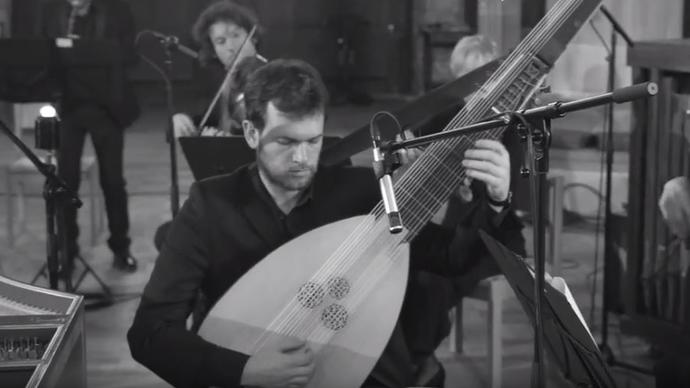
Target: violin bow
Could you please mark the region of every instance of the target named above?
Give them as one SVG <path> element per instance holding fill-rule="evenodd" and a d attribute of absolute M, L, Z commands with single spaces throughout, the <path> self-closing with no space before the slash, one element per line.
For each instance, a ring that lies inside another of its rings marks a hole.
<path fill-rule="evenodd" d="M 199 129 L 203 129 L 222 92 L 226 86 L 235 70 L 237 65 L 239 61 L 240 55 L 246 44 L 253 36 L 257 30 L 257 26 L 255 24 L 251 30 L 234 56 L 233 61 L 230 68 L 226 73 L 226 75 L 224 79 L 216 93 L 212 101 L 206 111 L 199 125 Z M 199 130 L 199 135 L 201 132 Z"/>

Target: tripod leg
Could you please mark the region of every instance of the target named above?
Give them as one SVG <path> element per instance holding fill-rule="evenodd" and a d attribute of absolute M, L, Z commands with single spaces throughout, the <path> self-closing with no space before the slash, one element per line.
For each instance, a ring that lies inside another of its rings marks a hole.
<path fill-rule="evenodd" d="M 70 205 L 65 203 L 63 198 L 58 198 L 60 202 L 56 212 L 57 226 L 57 241 L 59 241 L 58 253 L 60 260 L 60 276 L 62 277 L 65 284 L 65 290 L 68 292 L 74 292 L 75 289 L 72 282 L 72 277 L 74 266 L 74 257 L 68 251 L 68 241 L 65 226 L 65 207 Z"/>
<path fill-rule="evenodd" d="M 98 276 L 94 269 L 86 262 L 84 258 L 80 256 L 76 256 L 76 259 L 85 267 L 81 274 L 78 280 L 75 284 L 75 289 L 77 289 L 87 274 L 91 274 L 101 287 L 102 288 L 104 297 L 109 300 L 112 299 L 112 292 L 102 279 Z"/>
<path fill-rule="evenodd" d="M 44 197 L 46 201 L 46 216 L 47 242 L 47 264 L 49 285 L 51 289 L 57 290 L 59 286 L 60 259 L 59 248 L 61 241 L 57 233 L 59 233 L 59 227 L 56 223 L 56 213 L 55 192 L 47 180 L 44 190 Z"/>
<path fill-rule="evenodd" d="M 43 264 L 42 266 L 31 281 L 30 284 L 35 284 L 37 280 L 41 277 L 45 277 L 46 275 L 47 264 Z"/>

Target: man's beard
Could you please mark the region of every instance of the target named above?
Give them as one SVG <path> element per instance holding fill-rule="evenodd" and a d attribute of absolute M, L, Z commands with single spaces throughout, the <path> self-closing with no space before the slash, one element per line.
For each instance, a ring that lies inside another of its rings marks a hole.
<path fill-rule="evenodd" d="M 284 174 L 275 174 L 267 168 L 259 158 L 257 165 L 262 172 L 264 177 L 274 185 L 288 191 L 294 191 L 306 189 L 312 182 L 315 174 L 317 170 L 317 166 L 297 166 L 290 170 Z M 291 174 L 290 171 L 300 171 L 303 173 L 295 174 Z"/>

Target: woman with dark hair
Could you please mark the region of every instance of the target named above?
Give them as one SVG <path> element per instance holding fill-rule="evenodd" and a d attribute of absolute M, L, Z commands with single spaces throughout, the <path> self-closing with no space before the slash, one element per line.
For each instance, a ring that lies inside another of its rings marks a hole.
<path fill-rule="evenodd" d="M 212 3 L 199 16 L 192 29 L 193 36 L 200 48 L 199 55 L 201 64 L 205 69 L 205 75 L 211 81 L 202 82 L 202 96 L 200 100 L 205 102 L 204 106 L 199 106 L 194 118 L 187 113 L 177 113 L 172 117 L 176 136 L 187 136 L 199 134 L 204 135 L 219 135 L 242 134 L 241 123 L 243 116 L 242 91 L 244 80 L 249 73 L 267 61 L 257 53 L 256 48 L 261 32 L 255 12 L 246 7 L 226 0 Z M 230 69 L 236 56 L 238 63 L 228 83 L 223 89 L 219 100 L 211 116 L 203 124 L 201 121 L 210 101 L 217 92 L 226 74 Z M 251 39 L 246 40 L 254 26 L 256 30 Z M 202 124 L 205 128 L 197 128 Z"/>

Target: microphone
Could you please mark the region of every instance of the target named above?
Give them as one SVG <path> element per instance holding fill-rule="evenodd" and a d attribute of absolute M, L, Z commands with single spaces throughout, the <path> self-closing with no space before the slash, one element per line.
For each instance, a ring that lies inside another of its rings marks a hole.
<path fill-rule="evenodd" d="M 390 233 L 395 234 L 400 233 L 403 229 L 402 222 L 395 195 L 393 184 L 385 154 L 381 149 L 380 131 L 373 119 L 370 123 L 370 129 L 373 145 L 373 153 L 374 159 L 373 166 L 375 174 L 379 182 L 379 186 L 382 198 L 384 203 L 385 211 L 388 217 Z"/>
<path fill-rule="evenodd" d="M 194 50 L 180 43 L 179 38 L 173 35 L 168 35 L 155 31 L 150 31 L 152 35 L 160 40 L 164 45 L 175 48 L 180 52 L 194 59 L 198 59 L 198 53 Z"/>

